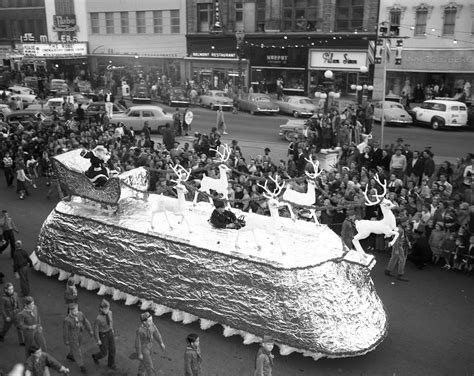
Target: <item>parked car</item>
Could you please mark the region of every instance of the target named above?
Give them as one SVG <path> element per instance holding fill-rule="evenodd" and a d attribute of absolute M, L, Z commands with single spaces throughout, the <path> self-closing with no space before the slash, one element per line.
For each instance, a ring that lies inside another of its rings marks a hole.
<path fill-rule="evenodd" d="M 131 126 L 136 130 L 141 130 L 147 121 L 152 131 L 162 133 L 162 128 L 167 124 L 173 124 L 173 117 L 165 111 L 161 107 L 152 105 L 142 105 L 140 106 L 133 106 L 129 108 L 123 113 L 119 113 L 111 118 L 111 123 L 116 124 L 122 122 L 127 127 Z"/>
<path fill-rule="evenodd" d="M 13 112 L 10 108 L 9 105 L 5 104 L 0 104 L 0 121 L 6 120 L 5 119 L 5 117 L 9 114 Z"/>
<path fill-rule="evenodd" d="M 149 103 L 151 102 L 151 98 L 148 87 L 146 84 L 142 83 L 136 83 L 132 91 L 132 102 L 135 103 Z"/>
<path fill-rule="evenodd" d="M 297 118 L 306 116 L 309 117 L 316 113 L 319 108 L 313 103 L 309 97 L 299 96 L 285 96 L 280 100 L 274 100 L 274 103 L 280 108 L 280 112 L 292 115 Z"/>
<path fill-rule="evenodd" d="M 374 103 L 374 114 L 373 116 L 374 120 L 380 122 L 382 118 L 382 108 L 384 115 L 384 121 L 386 125 L 402 125 L 407 126 L 412 124 L 413 120 L 410 114 L 407 112 L 402 104 L 392 101 L 380 101 Z"/>
<path fill-rule="evenodd" d="M 65 102 L 64 97 L 60 97 L 56 98 L 51 98 L 46 101 L 47 102 L 40 103 L 36 103 L 28 106 L 28 110 L 33 111 L 41 111 L 48 115 L 53 113 L 55 111 L 61 115 L 63 114 L 63 105 Z M 76 110 L 78 106 L 77 102 L 73 102 L 73 109 Z"/>
<path fill-rule="evenodd" d="M 84 108 L 85 112 L 85 115 L 86 119 L 93 118 L 95 118 L 97 114 L 104 113 L 105 111 L 105 102 L 92 102 Z M 126 109 L 125 107 L 118 103 L 113 103 L 113 116 L 125 113 Z"/>
<path fill-rule="evenodd" d="M 432 129 L 437 130 L 444 127 L 462 127 L 467 125 L 468 118 L 467 107 L 465 103 L 447 99 L 434 99 L 432 100 L 427 100 L 418 107 L 414 107 L 412 110 L 415 122 L 423 124 L 430 125 Z"/>
<path fill-rule="evenodd" d="M 233 108 L 233 99 L 228 96 L 224 91 L 218 90 L 208 90 L 204 95 L 199 96 L 199 104 L 204 107 L 208 107 L 212 110 L 214 110 L 220 106 L 224 109 L 229 109 L 229 110 Z"/>
<path fill-rule="evenodd" d="M 20 124 L 25 125 L 31 123 L 36 124 L 40 124 L 44 126 L 50 126 L 53 122 L 53 118 L 47 115 L 40 111 L 21 110 L 19 111 L 14 111 L 9 114 L 5 116 L 5 122 L 11 125 Z"/>
<path fill-rule="evenodd" d="M 10 96 L 16 97 L 20 97 L 23 103 L 28 105 L 34 103 L 36 103 L 38 98 L 34 91 L 30 88 L 29 87 L 17 86 L 10 86 L 8 89 L 9 93 L 10 91 Z"/>
<path fill-rule="evenodd" d="M 36 91 L 38 90 L 38 78 L 35 76 L 26 76 L 23 81 L 24 85 L 27 87 L 32 89 Z"/>
<path fill-rule="evenodd" d="M 239 109 L 245 111 L 249 111 L 252 116 L 257 113 L 272 114 L 278 113 L 280 109 L 277 105 L 273 103 L 268 95 L 257 93 L 251 93 L 244 95 L 241 99 L 237 99 L 237 104 Z"/>
<path fill-rule="evenodd" d="M 74 99 L 74 103 L 81 104 L 84 106 L 87 105 L 92 102 L 92 99 L 80 93 L 74 93 L 70 94 L 72 95 Z"/>
<path fill-rule="evenodd" d="M 63 79 L 51 79 L 49 87 L 49 91 L 54 94 L 55 93 L 65 93 L 69 92 L 69 87 L 67 81 Z"/>
<path fill-rule="evenodd" d="M 171 88 L 163 90 L 162 94 L 161 95 L 161 100 L 165 103 L 166 103 L 170 106 L 176 105 L 181 106 L 189 106 L 190 102 L 190 100 L 185 91 L 180 87 L 171 87 Z"/>
<path fill-rule="evenodd" d="M 307 120 L 299 119 L 289 119 L 286 123 L 279 126 L 279 135 L 284 138 L 288 141 L 292 141 L 294 137 L 297 137 L 305 134 L 305 132 L 307 129 Z"/>

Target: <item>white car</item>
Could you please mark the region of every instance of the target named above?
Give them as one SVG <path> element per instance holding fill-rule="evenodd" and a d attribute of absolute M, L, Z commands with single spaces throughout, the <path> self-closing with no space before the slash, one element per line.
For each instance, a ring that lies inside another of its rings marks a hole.
<path fill-rule="evenodd" d="M 204 107 L 208 107 L 212 110 L 214 110 L 220 106 L 224 109 L 233 109 L 233 99 L 228 96 L 224 91 L 216 90 L 209 90 L 204 94 L 199 97 L 199 104 Z"/>
<path fill-rule="evenodd" d="M 37 97 L 37 96 L 32 89 L 28 87 L 16 86 L 12 86 L 8 88 L 8 91 L 10 91 L 10 97 L 20 97 L 23 103 L 25 104 L 29 104 L 36 103 L 38 98 Z"/>
<path fill-rule="evenodd" d="M 401 103 L 390 101 L 382 101 L 374 103 L 374 111 L 373 120 L 380 122 L 382 118 L 382 110 L 383 108 L 384 123 L 388 125 L 411 125 L 413 122 L 411 115 L 407 112 Z"/>
<path fill-rule="evenodd" d="M 432 129 L 437 130 L 443 127 L 459 127 L 466 126 L 468 118 L 467 107 L 465 103 L 447 99 L 435 99 L 431 100 L 427 100 L 418 107 L 414 107 L 412 111 L 414 115 L 414 120 L 419 123 L 430 125 Z"/>
<path fill-rule="evenodd" d="M 280 112 L 292 115 L 297 118 L 300 117 L 309 117 L 313 115 L 317 112 L 319 108 L 313 103 L 309 97 L 299 96 L 285 96 L 280 100 L 274 100 L 273 102 L 280 108 Z"/>
<path fill-rule="evenodd" d="M 173 116 L 165 111 L 161 107 L 152 105 L 142 105 L 140 106 L 133 106 L 129 108 L 122 114 L 114 114 L 111 120 L 112 124 L 117 124 L 121 122 L 128 128 L 128 127 L 132 126 L 134 130 L 141 131 L 146 121 L 153 132 L 162 133 L 162 128 L 164 128 L 166 124 L 173 125 Z"/>

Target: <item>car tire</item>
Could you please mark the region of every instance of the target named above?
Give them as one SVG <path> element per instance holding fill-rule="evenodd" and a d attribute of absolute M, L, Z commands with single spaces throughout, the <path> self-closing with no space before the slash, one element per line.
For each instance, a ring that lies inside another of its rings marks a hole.
<path fill-rule="evenodd" d="M 293 115 L 296 119 L 297 118 L 299 117 L 299 113 L 297 111 L 293 111 Z"/>
<path fill-rule="evenodd" d="M 285 139 L 290 142 L 294 140 L 292 139 L 296 136 L 296 132 L 292 131 L 285 131 L 284 134 Z"/>
<path fill-rule="evenodd" d="M 431 128 L 434 130 L 440 130 L 443 125 L 443 123 L 440 119 L 436 118 L 433 118 L 431 121 Z"/>
<path fill-rule="evenodd" d="M 209 106 L 209 107 L 211 110 L 215 110 L 215 108 L 213 104 L 211 102 Z"/>
<path fill-rule="evenodd" d="M 250 111 L 250 115 L 255 115 L 255 111 L 253 109 L 251 110 Z"/>

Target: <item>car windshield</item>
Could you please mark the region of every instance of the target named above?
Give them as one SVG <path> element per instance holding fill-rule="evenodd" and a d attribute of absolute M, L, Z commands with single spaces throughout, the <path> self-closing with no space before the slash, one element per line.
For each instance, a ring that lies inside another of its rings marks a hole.
<path fill-rule="evenodd" d="M 219 92 L 215 93 L 215 96 L 218 97 L 227 97 L 227 96 L 226 94 L 221 92 Z"/>
<path fill-rule="evenodd" d="M 393 102 L 389 103 L 389 108 L 393 108 L 404 109 L 402 105 L 398 103 L 394 103 Z"/>
<path fill-rule="evenodd" d="M 175 94 L 181 95 L 183 93 L 182 89 L 178 88 L 174 88 L 173 90 L 172 88 L 172 92 Z"/>
<path fill-rule="evenodd" d="M 255 97 L 252 99 L 256 102 L 268 102 L 271 100 L 267 97 L 261 96 L 259 97 Z"/>
<path fill-rule="evenodd" d="M 308 99 L 300 99 L 299 103 L 302 104 L 313 104 L 313 102 L 312 102 Z"/>
<path fill-rule="evenodd" d="M 119 103 L 114 103 L 114 108 L 115 106 L 114 110 L 120 111 L 122 112 L 126 111 L 126 108 Z"/>

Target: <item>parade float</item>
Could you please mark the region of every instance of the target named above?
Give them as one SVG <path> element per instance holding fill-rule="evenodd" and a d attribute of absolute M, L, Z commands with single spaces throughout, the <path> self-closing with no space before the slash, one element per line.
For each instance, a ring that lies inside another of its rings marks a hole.
<path fill-rule="evenodd" d="M 149 176 L 147 169 L 139 168 L 109 178 L 105 185 L 97 187 L 83 174 L 90 168 L 90 161 L 82 157 L 79 149 L 55 157 L 53 162 L 62 192 L 67 197 L 60 201 L 42 225 L 36 250 L 32 257 L 36 269 L 63 280 L 72 276 L 84 288 L 97 291 L 99 295 L 109 294 L 116 300 L 124 299 L 126 305 L 139 304 L 142 310 L 152 310 L 157 315 L 170 313 L 173 320 L 186 324 L 199 320 L 202 330 L 217 324 L 222 325 L 224 336 L 241 335 L 245 344 L 258 342 L 263 335 L 273 335 L 282 355 L 298 352 L 316 359 L 323 357 L 335 358 L 362 355 L 374 349 L 386 336 L 388 323 L 384 306 L 376 292 L 370 273 L 375 261 L 373 257 L 361 251 L 348 249 L 337 234 L 328 227 L 317 223 L 279 216 L 278 207 L 293 200 L 297 203 L 315 192 L 293 192 L 280 181 L 262 185 L 271 215 L 267 216 L 233 210 L 236 214 L 245 216 L 246 226 L 238 230 L 213 228 L 208 221 L 214 208 L 208 201 L 194 202 L 185 198 L 193 194 L 188 183 L 190 172 L 179 166 L 174 167 L 173 182 L 177 198 L 148 192 Z M 205 175 L 201 182 L 201 191 L 211 190 L 224 193 L 227 186 L 227 168 L 221 166 L 218 180 Z M 314 173 L 307 173 L 308 186 L 317 175 L 317 164 Z M 279 196 L 285 187 L 285 201 Z M 227 158 L 222 158 L 219 163 L 224 166 Z"/>

